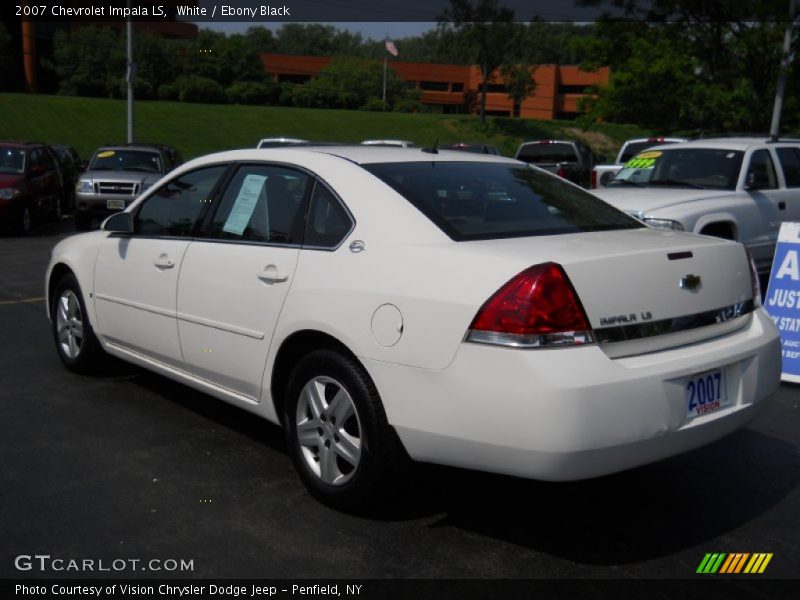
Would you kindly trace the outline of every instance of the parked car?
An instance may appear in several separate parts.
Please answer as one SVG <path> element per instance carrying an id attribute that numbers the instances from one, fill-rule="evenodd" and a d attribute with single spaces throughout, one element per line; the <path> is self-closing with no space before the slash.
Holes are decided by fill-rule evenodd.
<path id="1" fill-rule="evenodd" d="M 525 142 L 521 144 L 516 153 L 515 158 L 546 170 L 586 188 L 590 186 L 591 175 L 596 159 L 590 148 L 581 142 L 572 140 L 555 140 L 549 139 Z"/>
<path id="2" fill-rule="evenodd" d="M 259 141 L 257 148 L 261 149 L 266 148 L 270 148 L 283 146 L 306 145 L 310 143 L 308 140 L 282 137 L 276 137 L 272 138 L 264 138 Z"/>
<path id="3" fill-rule="evenodd" d="M 164 175 L 182 163 L 180 156 L 172 146 L 160 144 L 125 144 L 103 146 L 96 151 L 89 162 L 86 172 L 81 174 L 75 186 L 76 203 L 75 210 L 75 221 L 77 230 L 88 230 L 96 219 L 101 220 L 112 213 L 122 210 L 127 206 L 140 194 Z"/>
<path id="4" fill-rule="evenodd" d="M 378 501 L 400 483 L 405 458 L 548 480 L 576 480 L 614 472 L 693 450 L 746 424 L 779 386 L 781 356 L 777 329 L 761 307 L 758 281 L 741 243 L 652 228 L 560 178 L 509 158 L 407 149 L 342 147 L 231 151 L 199 158 L 183 165 L 103 224 L 104 230 L 68 237 L 54 248 L 46 276 L 46 294 L 57 353 L 66 367 L 79 373 L 97 368 L 103 351 L 165 375 L 285 426 L 288 451 L 304 484 L 320 500 L 350 511 Z"/>
<path id="5" fill-rule="evenodd" d="M 607 165 L 596 165 L 592 171 L 591 188 L 605 187 L 613 178 L 614 175 L 633 157 L 643 151 L 656 145 L 665 144 L 680 143 L 688 140 L 684 138 L 651 136 L 647 138 L 638 138 L 625 141 L 621 147 L 616 157 L 615 164 Z"/>
<path id="6" fill-rule="evenodd" d="M 377 139 L 373 140 L 365 140 L 361 142 L 361 145 L 374 146 L 387 146 L 392 147 L 413 148 L 416 146 L 413 142 L 405 140 L 385 139 Z"/>
<path id="7" fill-rule="evenodd" d="M 785 141 L 774 142 L 760 138 L 721 138 L 696 140 L 679 144 L 653 147 L 631 159 L 606 187 L 595 191 L 597 196 L 657 228 L 706 234 L 742 242 L 752 253 L 760 273 L 767 273 L 770 269 L 780 222 L 800 220 L 800 141 Z"/>
<path id="8" fill-rule="evenodd" d="M 444 150 L 451 150 L 474 153 L 481 154 L 500 155 L 500 153 L 496 147 L 492 145 L 481 143 L 472 143 L 456 142 L 441 145 L 437 147 Z"/>
<path id="9" fill-rule="evenodd" d="M 44 219 L 60 220 L 62 213 L 62 200 L 64 195 L 62 176 L 54 152 L 48 145 L 34 142 L 12 142 L 0 141 L 0 225 L 23 235 L 28 234 L 35 222 Z"/>
<path id="10" fill-rule="evenodd" d="M 63 204 L 63 211 L 70 212 L 74 211 L 75 197 L 75 188 L 80 174 L 86 169 L 87 163 L 81 159 L 76 149 L 67 145 L 52 145 L 51 147 L 54 151 L 60 168 L 63 182 L 64 195 Z"/>

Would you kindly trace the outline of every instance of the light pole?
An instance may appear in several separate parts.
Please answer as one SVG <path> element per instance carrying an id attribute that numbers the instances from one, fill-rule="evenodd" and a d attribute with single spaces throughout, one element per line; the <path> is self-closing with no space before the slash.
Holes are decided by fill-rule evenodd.
<path id="1" fill-rule="evenodd" d="M 127 71 L 126 75 L 127 87 L 127 141 L 130 145 L 135 142 L 134 131 L 134 92 L 135 70 L 135 65 L 133 61 L 133 24 L 130 15 L 126 23 L 127 45 Z M 130 0 L 128 0 L 127 6 L 130 10 L 131 3 Z"/>
<path id="2" fill-rule="evenodd" d="M 790 0 L 789 14 L 790 18 L 786 30 L 784 40 L 782 58 L 780 66 L 770 131 L 770 139 L 775 140 L 779 139 L 780 129 L 780 123 L 785 92 L 787 76 L 789 70 L 793 59 L 792 46 L 793 37 L 796 14 L 796 0 Z"/>

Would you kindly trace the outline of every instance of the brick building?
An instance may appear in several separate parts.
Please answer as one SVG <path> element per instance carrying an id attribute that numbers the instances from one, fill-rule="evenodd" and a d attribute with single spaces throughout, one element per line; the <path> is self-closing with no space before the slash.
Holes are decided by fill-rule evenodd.
<path id="1" fill-rule="evenodd" d="M 594 72 L 581 71 L 577 66 L 559 65 L 537 65 L 532 70 L 536 85 L 535 92 L 523 101 L 516 111 L 514 105 L 498 73 L 494 73 L 487 91 L 487 115 L 512 116 L 517 112 L 519 117 L 543 120 L 574 118 L 579 112 L 578 104 L 587 86 L 608 84 L 610 67 L 603 67 Z M 399 77 L 420 90 L 422 103 L 447 113 L 456 113 L 469 111 L 466 100 L 469 95 L 478 96 L 482 78 L 480 68 L 474 65 L 453 65 L 409 62 L 390 60 L 389 65 Z M 265 69 L 278 82 L 305 83 L 331 62 L 332 57 L 301 56 L 262 53 L 261 59 Z M 473 105 L 470 110 L 477 111 L 477 103 Z"/>

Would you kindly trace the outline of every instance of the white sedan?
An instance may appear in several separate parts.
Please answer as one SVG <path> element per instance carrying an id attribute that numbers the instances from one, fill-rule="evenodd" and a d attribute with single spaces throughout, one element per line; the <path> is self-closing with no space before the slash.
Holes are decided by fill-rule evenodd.
<path id="1" fill-rule="evenodd" d="M 195 159 L 172 172 L 97 231 L 67 238 L 55 246 L 45 280 L 55 345 L 66 368 L 81 372 L 97 369 L 104 352 L 153 370 L 285 426 L 290 454 L 304 484 L 320 500 L 348 511 L 377 502 L 397 484 L 406 458 L 546 480 L 573 480 L 604 475 L 698 448 L 745 425 L 779 386 L 780 350 L 777 331 L 761 306 L 758 283 L 742 244 L 673 231 L 655 230 L 558 177 L 510 159 L 425 149 L 372 148 L 363 146 L 232 151 Z"/>

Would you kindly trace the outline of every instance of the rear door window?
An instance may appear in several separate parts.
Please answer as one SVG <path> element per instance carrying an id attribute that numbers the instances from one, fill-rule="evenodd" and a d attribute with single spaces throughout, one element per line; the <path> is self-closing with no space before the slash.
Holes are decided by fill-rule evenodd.
<path id="1" fill-rule="evenodd" d="M 275 244 L 298 244 L 302 241 L 303 225 L 303 206 L 305 197 L 311 186 L 312 177 L 306 173 L 285 167 L 269 165 L 243 165 L 238 169 L 228 185 L 211 223 L 210 237 L 232 240 L 261 242 Z"/>
<path id="2" fill-rule="evenodd" d="M 404 197 L 450 237 L 457 241 L 506 238 L 623 229 L 643 228 L 642 223 L 595 197 L 558 178 L 527 166 L 504 163 L 431 161 L 361 165 Z"/>
<path id="3" fill-rule="evenodd" d="M 523 146 L 517 155 L 517 159 L 531 163 L 540 163 L 579 162 L 579 157 L 574 145 L 569 143 L 554 143 L 543 142 L 539 143 L 529 144 Z"/>
<path id="4" fill-rule="evenodd" d="M 783 171 L 786 182 L 786 187 L 793 188 L 800 187 L 800 148 L 784 147 L 776 149 L 777 155 Z"/>
<path id="5" fill-rule="evenodd" d="M 777 178 L 773 161 L 768 150 L 765 149 L 755 150 L 751 156 L 747 174 L 746 184 L 752 181 L 757 183 L 759 189 L 774 189 L 778 187 Z"/>

